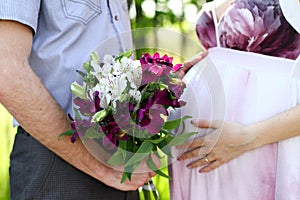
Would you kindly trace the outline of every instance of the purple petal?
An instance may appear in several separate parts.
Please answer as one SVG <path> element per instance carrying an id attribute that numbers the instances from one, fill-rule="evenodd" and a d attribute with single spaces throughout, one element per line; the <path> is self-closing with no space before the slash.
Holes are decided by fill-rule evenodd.
<path id="1" fill-rule="evenodd" d="M 176 72 L 180 69 L 181 69 L 183 65 L 181 64 L 176 64 L 174 67 L 173 65 L 172 72 Z"/>
<path id="2" fill-rule="evenodd" d="M 112 134 L 108 134 L 108 136 L 107 134 L 105 138 L 104 136 L 103 142 L 103 146 L 109 150 L 112 150 L 116 148 L 118 146 L 116 145 L 117 141 L 116 139 Z"/>
<path id="3" fill-rule="evenodd" d="M 207 13 L 208 12 L 203 12 L 198 19 L 198 20 L 196 24 L 196 32 L 199 40 L 204 48 L 206 49 L 217 46 L 216 39 L 215 35 L 216 36 L 214 23 L 212 18 L 212 14 L 211 12 Z"/>
<path id="4" fill-rule="evenodd" d="M 166 71 L 166 66 L 162 65 L 164 66 L 160 66 L 155 64 L 151 66 L 150 66 L 149 70 L 158 77 L 162 76 L 162 74 L 164 74 L 165 69 Z"/>

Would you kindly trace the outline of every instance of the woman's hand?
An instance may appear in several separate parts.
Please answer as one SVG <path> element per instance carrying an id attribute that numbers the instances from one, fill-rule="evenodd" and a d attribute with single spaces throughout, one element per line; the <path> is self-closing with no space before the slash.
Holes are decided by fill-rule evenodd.
<path id="1" fill-rule="evenodd" d="M 181 80 L 189 70 L 191 68 L 197 63 L 207 56 L 208 52 L 206 51 L 204 51 L 194 58 L 191 59 L 193 60 L 189 60 L 184 63 L 183 66 L 178 73 L 178 76 Z"/>
<path id="2" fill-rule="evenodd" d="M 179 148 L 186 148 L 189 150 L 179 157 L 178 160 L 184 160 L 190 158 L 199 157 L 199 159 L 187 165 L 188 168 L 202 167 L 199 172 L 207 172 L 211 171 L 225 163 L 239 156 L 252 148 L 251 144 L 256 136 L 248 132 L 246 126 L 241 125 L 237 123 L 232 122 L 212 121 L 209 125 L 209 122 L 205 121 L 192 121 L 196 126 L 200 128 L 208 128 L 213 129 L 211 133 L 203 137 L 197 138 L 191 143 L 187 143 L 183 145 L 179 146 Z"/>

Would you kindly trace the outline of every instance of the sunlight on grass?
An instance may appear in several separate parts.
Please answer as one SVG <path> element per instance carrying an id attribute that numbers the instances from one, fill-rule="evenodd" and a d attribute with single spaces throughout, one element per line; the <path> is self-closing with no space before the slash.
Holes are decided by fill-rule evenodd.
<path id="1" fill-rule="evenodd" d="M 169 190 L 169 181 L 168 179 L 158 175 L 153 178 L 152 179 L 156 188 L 157 188 L 159 195 L 160 200 L 168 200 L 170 199 Z M 140 200 L 145 200 L 145 199 L 141 190 L 140 191 Z M 166 174 L 168 174 L 167 168 L 160 170 Z"/>
<path id="2" fill-rule="evenodd" d="M 9 167 L 9 154 L 11 150 L 13 142 L 15 130 L 12 126 L 11 124 L 12 120 L 12 118 L 2 105 L 0 103 L 0 135 L 1 133 L 0 140 L 0 164 L 1 162 L 0 169 L 0 183 L 1 181 L 0 188 L 0 200 L 8 200 L 9 198 L 9 177 L 8 173 Z"/>
<path id="3" fill-rule="evenodd" d="M 158 191 L 160 200 L 168 200 L 170 199 L 169 188 L 169 179 L 166 178 L 159 175 L 154 176 L 152 179 L 154 183 L 154 184 Z M 164 174 L 168 175 L 167 158 L 165 155 L 164 157 L 161 161 L 161 166 L 167 166 L 163 168 L 161 170 Z M 143 195 L 144 194 L 140 193 L 140 200 L 144 200 Z"/>

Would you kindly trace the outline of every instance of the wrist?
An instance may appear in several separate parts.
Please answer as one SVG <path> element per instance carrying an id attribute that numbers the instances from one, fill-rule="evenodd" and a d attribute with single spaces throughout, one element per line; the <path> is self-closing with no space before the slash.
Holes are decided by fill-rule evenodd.
<path id="1" fill-rule="evenodd" d="M 247 145 L 247 150 L 252 150 L 260 147 L 264 145 L 262 140 L 260 136 L 261 134 L 260 128 L 258 124 L 252 124 L 244 126 L 243 131 L 244 134 L 248 136 L 249 140 L 249 141 Z"/>
<path id="2" fill-rule="evenodd" d="M 69 159 L 70 159 L 70 163 L 87 174 L 95 178 L 96 179 L 101 180 L 104 178 L 107 173 L 108 168 L 99 160 L 87 150 L 83 143 L 78 139 L 75 143 L 71 143 L 69 140 L 70 145 L 74 146 L 75 145 L 74 151 L 70 152 L 71 154 L 68 155 Z"/>

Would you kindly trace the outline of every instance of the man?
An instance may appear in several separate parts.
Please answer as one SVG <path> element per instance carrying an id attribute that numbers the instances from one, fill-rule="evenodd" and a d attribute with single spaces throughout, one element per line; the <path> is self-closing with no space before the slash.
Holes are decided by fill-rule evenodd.
<path id="1" fill-rule="evenodd" d="M 120 183 L 122 172 L 113 170 L 98 161 L 88 153 L 81 142 L 71 143 L 67 137 L 58 140 L 58 135 L 70 129 L 70 123 L 67 116 L 71 111 L 72 97 L 69 87 L 76 77 L 76 69 L 80 67 L 90 53 L 101 43 L 100 50 L 106 53 L 116 53 L 131 48 L 131 39 L 129 33 L 130 27 L 126 1 L 104 0 L 75 1 L 69 0 L 51 0 L 47 1 L 35 0 L 31 1 L 21 0 L 1 0 L 0 11 L 0 101 L 14 117 L 19 126 L 11 158 L 10 178 L 11 190 L 11 200 L 18 199 L 133 199 L 138 197 L 137 192 L 125 192 L 123 191 L 135 190 L 150 178 L 154 173 L 133 174 L 132 181 Z"/>

